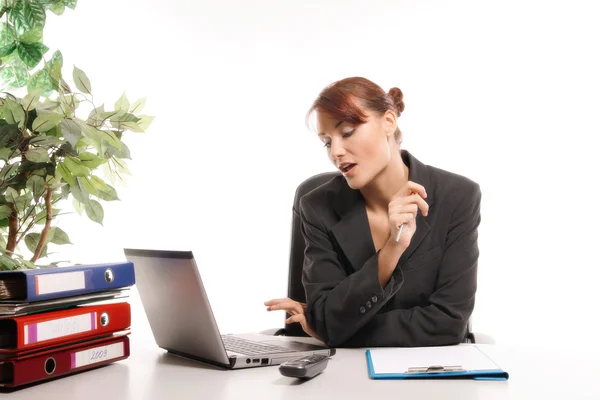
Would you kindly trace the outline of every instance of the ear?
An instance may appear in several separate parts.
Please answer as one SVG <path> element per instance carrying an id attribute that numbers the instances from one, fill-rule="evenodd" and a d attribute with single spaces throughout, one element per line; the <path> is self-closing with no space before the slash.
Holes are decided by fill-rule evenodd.
<path id="1" fill-rule="evenodd" d="M 392 138 L 396 129 L 396 116 L 394 112 L 390 110 L 387 110 L 383 116 L 383 121 L 384 127 L 386 134 L 386 136 L 390 137 L 391 136 Z"/>

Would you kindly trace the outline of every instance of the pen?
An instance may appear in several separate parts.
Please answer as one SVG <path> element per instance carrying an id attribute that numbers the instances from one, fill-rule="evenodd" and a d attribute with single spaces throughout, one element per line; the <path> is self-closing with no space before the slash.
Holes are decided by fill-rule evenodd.
<path id="1" fill-rule="evenodd" d="M 403 223 L 400 227 L 396 237 L 396 242 L 399 242 L 403 229 L 404 225 Z"/>

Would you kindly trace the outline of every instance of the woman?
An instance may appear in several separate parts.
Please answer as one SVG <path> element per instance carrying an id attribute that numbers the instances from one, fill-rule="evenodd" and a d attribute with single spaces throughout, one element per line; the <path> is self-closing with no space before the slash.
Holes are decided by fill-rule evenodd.
<path id="1" fill-rule="evenodd" d="M 341 174 L 302 197 L 300 207 L 303 234 L 306 244 L 302 281 L 306 292 L 306 305 L 287 299 L 265 301 L 269 311 L 284 310 L 291 314 L 288 323 L 299 322 L 307 333 L 334 347 L 414 346 L 448 345 L 460 343 L 466 335 L 468 321 L 473 310 L 476 291 L 481 192 L 478 184 L 464 177 L 422 163 L 406 150 L 401 150 L 402 134 L 397 125 L 397 120 L 404 108 L 403 95 L 399 88 L 392 88 L 388 93 L 367 79 L 356 77 L 336 82 L 324 89 L 309 110 L 309 115 L 316 112 L 317 130 L 331 161 Z"/>

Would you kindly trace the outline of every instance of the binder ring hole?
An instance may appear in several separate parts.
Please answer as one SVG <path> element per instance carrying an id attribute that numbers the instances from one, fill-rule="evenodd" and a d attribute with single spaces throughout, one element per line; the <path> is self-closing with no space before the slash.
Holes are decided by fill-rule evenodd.
<path id="1" fill-rule="evenodd" d="M 106 270 L 104 274 L 104 277 L 107 283 L 112 283 L 114 280 L 114 274 L 113 272 L 110 268 Z"/>
<path id="2" fill-rule="evenodd" d="M 45 362 L 44 369 L 45 367 L 45 372 L 49 375 L 53 374 L 55 372 L 56 368 L 56 362 L 54 358 L 50 357 Z"/>
<path id="3" fill-rule="evenodd" d="M 106 327 L 109 323 L 110 319 L 107 313 L 105 312 L 101 314 L 100 319 L 100 324 L 102 327 Z"/>

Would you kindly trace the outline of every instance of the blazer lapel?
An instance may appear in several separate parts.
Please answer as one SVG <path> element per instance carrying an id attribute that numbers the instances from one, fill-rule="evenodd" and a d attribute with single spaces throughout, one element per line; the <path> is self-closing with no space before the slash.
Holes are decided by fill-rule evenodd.
<path id="1" fill-rule="evenodd" d="M 352 189 L 343 181 L 343 185 L 338 191 L 334 200 L 334 207 L 337 213 L 341 216 L 341 220 L 333 226 L 331 230 L 338 244 L 355 270 L 359 270 L 366 261 L 374 254 L 375 250 L 371 234 L 363 196 L 360 191 Z"/>
<path id="2" fill-rule="evenodd" d="M 334 208 L 341 218 L 339 222 L 332 227 L 331 231 L 346 257 L 355 270 L 359 270 L 362 266 L 376 251 L 371 234 L 363 196 L 359 190 L 352 189 L 343 181 L 342 187 L 337 191 L 334 201 Z M 402 150 L 401 155 L 405 164 L 409 167 L 409 179 L 424 186 L 428 196 L 425 200 L 431 209 L 434 203 L 434 191 L 430 184 L 428 167 L 416 159 L 407 150 Z M 417 229 L 411 240 L 410 244 L 399 260 L 399 265 L 402 266 L 414 253 L 430 232 L 431 227 L 419 211 L 416 218 Z"/>
<path id="3" fill-rule="evenodd" d="M 428 204 L 430 213 L 434 202 L 434 190 L 430 183 L 428 167 L 419 161 L 406 150 L 401 150 L 401 155 L 405 164 L 409 167 L 409 180 L 419 184 L 423 186 L 427 194 L 425 201 Z M 431 229 L 431 227 L 424 216 L 422 215 L 420 209 L 417 214 L 416 221 L 417 228 L 411 240 L 409 247 L 405 250 L 399 261 L 399 265 L 401 266 L 410 259 L 410 258 L 419 247 L 422 242 L 427 236 Z"/>

